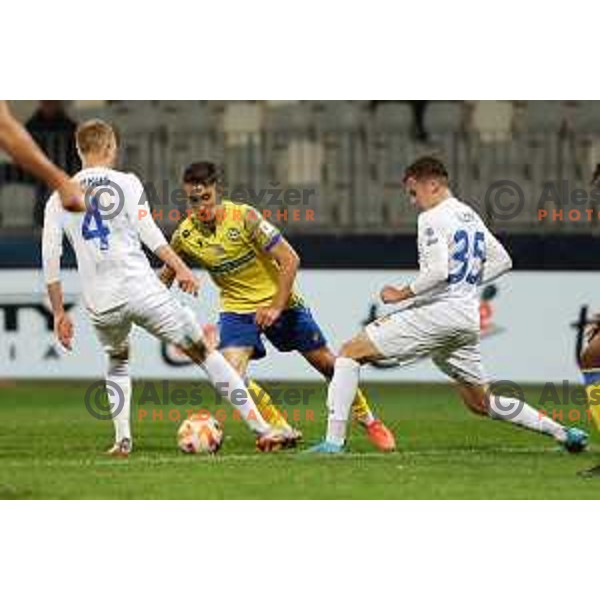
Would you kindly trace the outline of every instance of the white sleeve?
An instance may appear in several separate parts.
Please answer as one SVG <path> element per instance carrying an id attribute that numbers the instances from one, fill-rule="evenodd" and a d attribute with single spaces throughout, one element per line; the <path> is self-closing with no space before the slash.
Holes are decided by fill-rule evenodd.
<path id="1" fill-rule="evenodd" d="M 60 281 L 60 263 L 62 254 L 63 236 L 63 230 L 62 221 L 63 215 L 62 208 L 57 201 L 57 197 L 53 195 L 46 203 L 42 239 L 42 259 L 45 283 L 49 284 Z"/>
<path id="2" fill-rule="evenodd" d="M 167 245 L 167 241 L 162 232 L 156 224 L 153 218 L 142 183 L 136 175 L 130 174 L 131 186 L 131 193 L 126 195 L 126 201 L 128 204 L 129 212 L 142 242 L 150 251 L 154 252 L 161 246 Z"/>
<path id="3" fill-rule="evenodd" d="M 440 284 L 447 281 L 449 269 L 448 262 L 448 246 L 444 232 L 425 212 L 419 215 L 418 226 L 419 274 L 409 287 L 416 296 L 425 293 Z"/>
<path id="4" fill-rule="evenodd" d="M 489 230 L 485 227 L 485 248 L 486 256 L 483 269 L 482 283 L 487 283 L 504 274 L 512 268 L 512 259 L 504 247 Z"/>

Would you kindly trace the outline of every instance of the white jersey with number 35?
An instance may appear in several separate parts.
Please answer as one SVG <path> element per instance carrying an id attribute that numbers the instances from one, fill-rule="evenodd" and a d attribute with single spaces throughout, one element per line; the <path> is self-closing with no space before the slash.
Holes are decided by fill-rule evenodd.
<path id="1" fill-rule="evenodd" d="M 479 300 L 478 286 L 497 277 L 511 268 L 511 258 L 497 239 L 492 235 L 479 216 L 472 208 L 452 196 L 432 208 L 421 213 L 418 220 L 419 275 L 410 286 L 418 301 L 428 302 L 443 300 L 459 300 L 466 311 L 478 312 Z"/>
<path id="2" fill-rule="evenodd" d="M 45 279 L 48 284 L 59 280 L 63 233 L 67 236 L 75 252 L 84 300 L 87 308 L 95 312 L 102 312 L 124 304 L 134 298 L 163 287 L 150 265 L 141 247 L 140 240 L 153 252 L 159 247 L 168 243 L 155 223 L 144 195 L 143 186 L 136 175 L 105 168 L 89 168 L 79 172 L 75 177 L 86 189 L 90 207 L 86 213 L 74 213 L 63 210 L 58 194 L 53 194 L 48 201 L 45 210 L 42 250 Z"/>

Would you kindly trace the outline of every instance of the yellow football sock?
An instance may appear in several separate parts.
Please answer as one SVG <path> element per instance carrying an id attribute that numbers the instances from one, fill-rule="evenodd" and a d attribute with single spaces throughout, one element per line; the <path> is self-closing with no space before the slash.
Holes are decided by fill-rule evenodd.
<path id="1" fill-rule="evenodd" d="M 362 390 L 358 389 L 352 404 L 352 413 L 353 419 L 357 420 L 366 425 L 368 425 L 375 420 L 372 412 L 370 408 L 366 397 Z"/>
<path id="2" fill-rule="evenodd" d="M 247 385 L 248 389 L 251 394 L 260 413 L 268 424 L 276 428 L 283 429 L 290 428 L 289 424 L 273 403 L 269 394 L 253 380 L 249 380 Z"/>
<path id="3" fill-rule="evenodd" d="M 585 383 L 586 383 L 586 393 L 588 409 L 597 428 L 600 432 L 600 369 L 587 369 L 582 371 Z"/>

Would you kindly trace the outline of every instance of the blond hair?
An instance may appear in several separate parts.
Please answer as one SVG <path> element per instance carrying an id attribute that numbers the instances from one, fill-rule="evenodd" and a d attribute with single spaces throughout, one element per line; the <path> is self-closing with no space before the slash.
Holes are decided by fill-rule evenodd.
<path id="1" fill-rule="evenodd" d="M 101 153 L 109 148 L 112 142 L 117 143 L 117 137 L 115 131 L 111 125 L 99 119 L 92 119 L 81 124 L 77 127 L 76 134 L 76 141 L 79 151 L 83 156 L 92 153 Z"/>

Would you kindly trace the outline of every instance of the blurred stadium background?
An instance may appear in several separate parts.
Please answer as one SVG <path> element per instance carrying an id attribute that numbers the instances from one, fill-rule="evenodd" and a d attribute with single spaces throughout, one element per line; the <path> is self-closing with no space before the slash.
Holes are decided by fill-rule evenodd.
<path id="1" fill-rule="evenodd" d="M 447 161 L 455 194 L 475 207 L 513 255 L 516 273 L 510 277 L 511 298 L 503 292 L 506 282 L 483 292 L 482 309 L 489 332 L 505 328 L 524 335 L 549 335 L 546 321 L 539 319 L 537 331 L 530 311 L 546 301 L 546 318 L 556 323 L 557 338 L 547 348 L 556 357 L 527 378 L 538 382 L 568 359 L 571 369 L 568 377 L 576 376 L 571 345 L 572 324 L 585 301 L 592 303 L 585 290 L 595 287 L 597 218 L 569 219 L 567 210 L 599 207 L 591 192 L 592 173 L 600 158 L 600 102 L 578 101 L 12 101 L 11 107 L 52 159 L 73 174 L 80 166 L 72 138 L 77 122 L 100 117 L 116 125 L 122 141 L 121 168 L 134 171 L 154 190 L 149 196 L 159 223 L 168 235 L 175 226 L 182 204 L 174 198 L 183 168 L 192 161 L 211 159 L 224 167 L 224 187 L 235 199 L 237 191 L 245 191 L 247 200 L 273 212 L 273 219 L 301 254 L 303 271 L 302 286 L 336 345 L 377 312 L 377 288 L 391 279 L 409 278 L 416 265 L 415 228 L 417 213 L 404 196 L 401 181 L 404 168 L 419 155 L 432 152 Z M 48 191 L 5 159 L 0 165 L 0 280 L 6 296 L 25 298 L 34 281 L 39 282 L 41 222 Z M 505 351 L 491 357 L 504 366 L 505 376 L 527 379 L 521 360 L 518 369 L 506 343 Z M 500 181 L 509 181 L 520 189 L 523 209 L 510 213 L 519 198 L 509 195 L 499 199 L 488 194 Z M 539 220 L 537 209 L 547 181 L 559 191 L 544 200 L 544 209 L 564 209 L 564 218 Z M 302 369 L 289 370 L 290 357 L 280 357 L 275 365 L 290 377 L 303 377 Z M 18 362 L 16 346 L 3 344 L 6 364 Z M 275 217 L 286 209 L 300 208 L 301 219 Z M 564 272 L 585 271 L 566 290 Z M 17 318 L 6 317 L 4 338 L 18 327 Z M 210 308 L 203 318 L 216 319 L 216 303 L 208 291 Z M 581 187 L 585 199 L 574 204 L 569 195 Z M 63 266 L 74 267 L 74 257 L 67 247 Z M 502 310 L 509 323 L 497 325 L 494 312 Z M 77 294 L 76 278 L 66 275 L 68 285 Z M 346 297 L 343 312 L 335 295 L 341 293 Z M 264 360 L 258 372 L 267 377 Z M 315 218 L 305 218 L 307 208 L 313 211 Z M 535 278 L 523 275 L 535 270 Z"/>
<path id="2" fill-rule="evenodd" d="M 246 188 L 261 190 L 273 187 L 314 190 L 310 206 L 316 210 L 316 220 L 289 221 L 281 226 L 303 250 L 304 266 L 391 266 L 414 265 L 412 243 L 404 246 L 403 235 L 413 234 L 416 215 L 409 203 L 401 201 L 401 171 L 417 155 L 434 152 L 446 159 L 457 195 L 476 206 L 497 233 L 507 236 L 520 268 L 560 267 L 566 235 L 593 235 L 598 229 L 597 221 L 560 221 L 539 223 L 535 209 L 544 181 L 569 181 L 572 188 L 588 188 L 595 164 L 600 161 L 600 103 L 591 101 L 473 101 L 338 101 L 231 101 L 25 101 L 12 103 L 12 108 L 51 157 L 71 173 L 79 167 L 71 135 L 76 123 L 95 116 L 114 122 L 122 135 L 123 148 L 122 167 L 137 172 L 144 182 L 154 182 L 160 196 L 161 184 L 176 189 L 183 166 L 193 160 L 210 159 L 224 166 L 227 189 Z M 46 191 L 5 160 L 0 165 L 0 219 L 2 267 L 34 265 L 31 240 L 38 237 Z M 523 211 L 510 220 L 497 219 L 483 199 L 492 182 L 507 179 L 518 183 L 527 201 Z M 389 254 L 389 236 L 395 237 L 402 251 Z M 314 245 L 315 236 L 322 236 L 330 243 Z M 176 223 L 166 218 L 163 226 L 168 232 Z M 363 236 L 360 249 L 355 244 L 357 234 Z M 581 260 L 586 263 L 585 249 L 581 247 Z"/>

